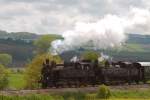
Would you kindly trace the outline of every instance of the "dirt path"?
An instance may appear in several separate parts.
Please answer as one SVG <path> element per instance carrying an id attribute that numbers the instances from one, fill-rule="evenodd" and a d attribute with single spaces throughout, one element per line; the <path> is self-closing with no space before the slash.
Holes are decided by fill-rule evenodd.
<path id="1" fill-rule="evenodd" d="M 94 87 L 90 87 L 74 88 L 57 88 L 45 89 L 29 90 L 10 90 L 0 91 L 0 94 L 9 95 L 22 95 L 35 93 L 40 94 L 56 94 L 54 93 L 59 94 L 66 92 L 79 92 L 77 91 L 83 92 L 87 92 L 89 93 L 96 92 L 98 88 L 98 86 Z M 150 91 L 150 84 L 144 84 L 140 85 L 123 85 L 109 86 L 111 90 L 147 90 L 149 89 Z"/>

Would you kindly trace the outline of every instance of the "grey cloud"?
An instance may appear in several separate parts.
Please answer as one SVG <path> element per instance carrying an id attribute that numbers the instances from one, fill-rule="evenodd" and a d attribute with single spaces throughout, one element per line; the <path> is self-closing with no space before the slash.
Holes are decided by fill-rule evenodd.
<path id="1" fill-rule="evenodd" d="M 4 28 L 5 30 L 12 31 L 27 31 L 41 33 L 52 33 L 50 32 L 56 33 L 60 33 L 64 31 L 64 30 L 71 29 L 75 22 L 80 21 L 94 21 L 101 17 L 102 17 L 107 14 L 123 14 L 128 12 L 130 7 L 132 6 L 145 8 L 148 7 L 148 0 L 97 0 L 0 0 L 0 7 L 1 5 L 0 14 L 0 21 L 1 21 L 0 25 L 0 29 Z M 10 27 L 10 26 L 14 26 L 15 27 Z M 7 24 L 9 21 L 9 25 Z M 23 22 L 25 23 L 20 23 Z"/>
<path id="2" fill-rule="evenodd" d="M 0 0 L 0 2 L 5 3 L 22 3 L 23 2 L 24 3 L 28 3 L 39 2 L 43 2 L 54 1 L 52 0 Z"/>

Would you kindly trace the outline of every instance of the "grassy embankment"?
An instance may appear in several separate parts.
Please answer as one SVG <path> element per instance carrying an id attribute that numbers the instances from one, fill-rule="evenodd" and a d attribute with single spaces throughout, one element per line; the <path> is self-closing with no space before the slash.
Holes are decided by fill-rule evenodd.
<path id="1" fill-rule="evenodd" d="M 56 95 L 52 94 L 54 95 L 50 94 L 38 94 L 22 95 L 18 95 L 4 96 L 0 96 L 0 100 L 102 100 L 97 98 L 96 99 L 96 94 L 87 94 L 79 92 L 77 93 L 66 93 L 58 95 L 58 94 Z M 124 91 L 112 91 L 111 90 L 112 94 L 109 100 L 150 100 L 150 93 L 149 89 L 148 91 L 128 91 L 122 90 Z"/>

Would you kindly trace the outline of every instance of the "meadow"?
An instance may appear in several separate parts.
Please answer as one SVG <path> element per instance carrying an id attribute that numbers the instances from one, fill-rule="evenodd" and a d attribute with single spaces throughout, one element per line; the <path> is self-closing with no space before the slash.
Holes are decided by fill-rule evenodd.
<path id="1" fill-rule="evenodd" d="M 10 74 L 8 80 L 9 78 L 9 83 L 8 88 L 11 89 L 16 90 L 23 89 L 25 87 L 25 83 L 24 76 L 22 73 L 12 73 Z"/>

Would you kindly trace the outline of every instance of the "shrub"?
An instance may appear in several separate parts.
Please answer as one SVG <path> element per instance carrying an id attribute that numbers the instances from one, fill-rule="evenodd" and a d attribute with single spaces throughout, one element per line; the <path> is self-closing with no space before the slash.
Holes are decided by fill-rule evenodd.
<path id="1" fill-rule="evenodd" d="M 99 88 L 98 92 L 97 93 L 96 97 L 102 99 L 108 99 L 110 96 L 111 95 L 110 90 L 107 86 L 103 85 L 102 84 Z"/>
<path id="2" fill-rule="evenodd" d="M 8 75 L 9 71 L 2 65 L 0 63 L 0 89 L 3 89 L 7 87 L 9 82 L 8 81 Z"/>
<path id="3" fill-rule="evenodd" d="M 8 54 L 0 54 L 0 64 L 5 65 L 3 66 L 7 66 L 12 63 L 12 56 Z"/>

